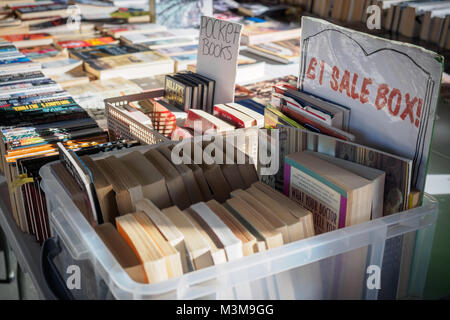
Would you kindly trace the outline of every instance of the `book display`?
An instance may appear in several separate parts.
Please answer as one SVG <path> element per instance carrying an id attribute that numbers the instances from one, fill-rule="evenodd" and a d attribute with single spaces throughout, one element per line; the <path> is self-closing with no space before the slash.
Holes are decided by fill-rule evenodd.
<path id="1" fill-rule="evenodd" d="M 17 230 L 42 250 L 42 274 L 56 298 L 67 299 L 339 299 L 401 299 L 422 296 L 437 211 L 435 201 L 425 191 L 444 62 L 444 56 L 415 45 L 390 40 L 344 27 L 368 19 L 367 5 L 380 7 L 384 28 L 411 38 L 419 37 L 445 49 L 448 45 L 447 1 L 274 1 L 271 5 L 234 1 L 189 0 L 165 1 L 86 0 L 69 2 L 41 1 L 23 3 L 6 0 L 0 18 L 0 172 L 4 176 L 7 206 L 0 200 L 0 218 L 7 214 Z M 72 265 L 80 267 L 82 287 L 78 292 L 59 288 L 66 269 Z M 380 286 L 368 286 L 372 266 L 381 269 Z M 52 247 L 60 248 L 58 255 L 49 251 Z M 315 17 L 342 22 L 336 24 Z"/>

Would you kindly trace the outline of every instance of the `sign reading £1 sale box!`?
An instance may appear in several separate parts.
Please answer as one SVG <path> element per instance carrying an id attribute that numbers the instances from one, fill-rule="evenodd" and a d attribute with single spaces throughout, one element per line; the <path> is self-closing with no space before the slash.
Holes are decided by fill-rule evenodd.
<path id="1" fill-rule="evenodd" d="M 205 76 L 216 81 L 215 88 L 214 104 L 229 103 L 234 101 L 235 83 L 240 41 L 242 29 L 242 25 L 218 19 L 212 17 L 202 16 L 201 21 L 197 62 L 197 73 Z"/>
<path id="2" fill-rule="evenodd" d="M 408 44 L 383 39 L 337 26 L 322 20 L 307 17 L 303 17 L 302 23 L 300 70 L 298 88 L 351 109 L 349 131 L 356 136 L 356 142 L 413 160 L 412 177 L 412 186 L 422 191 L 424 187 L 436 108 L 442 74 L 442 57 L 430 51 Z"/>

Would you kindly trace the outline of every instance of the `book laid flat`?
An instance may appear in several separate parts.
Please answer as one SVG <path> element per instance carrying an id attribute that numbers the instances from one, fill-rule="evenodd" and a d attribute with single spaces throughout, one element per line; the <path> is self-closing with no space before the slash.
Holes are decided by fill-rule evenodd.
<path id="1" fill-rule="evenodd" d="M 187 259 L 187 251 L 183 234 L 181 233 L 167 216 L 148 199 L 140 199 L 136 204 L 136 209 L 145 213 L 152 221 L 166 240 L 180 253 L 180 256 L 182 265 L 183 273 L 186 273 L 190 271 L 189 263 Z"/>
<path id="2" fill-rule="evenodd" d="M 155 283 L 169 279 L 169 274 L 167 268 L 167 261 L 155 242 L 146 230 L 132 214 L 127 214 L 116 218 L 116 225 L 118 231 L 133 250 L 143 266 L 145 273 L 146 283 Z"/>
<path id="3" fill-rule="evenodd" d="M 214 264 L 210 249 L 206 240 L 200 232 L 187 216 L 180 210 L 176 206 L 164 209 L 162 211 L 172 222 L 183 235 L 184 237 L 190 263 L 190 270 L 199 270 L 214 265 Z"/>
<path id="4" fill-rule="evenodd" d="M 285 195 L 292 199 L 313 212 L 316 233 L 319 234 L 370 220 L 373 194 L 373 182 L 312 155 L 302 152 L 297 152 L 286 157 L 285 166 L 285 172 L 284 191 Z"/>
<path id="5" fill-rule="evenodd" d="M 252 127 L 257 125 L 256 119 L 253 118 L 241 112 L 234 109 L 223 104 L 218 104 L 220 105 L 215 105 L 213 111 L 213 115 L 225 121 L 230 123 L 237 128 L 245 128 Z"/>
<path id="6" fill-rule="evenodd" d="M 94 227 L 94 229 L 105 245 L 116 259 L 117 261 L 133 280 L 140 283 L 146 283 L 146 276 L 143 267 L 138 258 L 131 248 L 117 230 L 111 223 L 105 223 Z"/>
<path id="7" fill-rule="evenodd" d="M 95 161 L 98 166 L 109 182 L 113 187 L 116 194 L 116 198 L 117 208 L 120 215 L 135 212 L 135 202 L 143 198 L 142 191 L 142 187 L 136 178 L 123 163 L 121 163 L 115 156 L 110 156 L 104 159 L 100 159 Z"/>
<path id="8" fill-rule="evenodd" d="M 84 65 L 87 72 L 91 73 L 101 79 L 108 79 L 113 77 L 120 76 L 129 79 L 144 77 L 173 72 L 174 65 L 173 60 L 156 52 L 150 51 L 146 52 L 141 52 L 130 54 L 100 58 L 86 61 Z"/>
<path id="9" fill-rule="evenodd" d="M 118 41 L 111 37 L 101 37 L 99 38 L 93 38 L 81 40 L 73 40 L 61 41 L 57 42 L 56 46 L 60 48 L 65 48 L 69 49 L 74 48 L 80 48 L 96 46 L 104 45 L 109 44 L 116 44 L 119 42 Z"/>
<path id="10" fill-rule="evenodd" d="M 245 45 L 249 45 L 266 42 L 275 41 L 280 41 L 300 37 L 301 28 L 296 26 L 291 26 L 277 22 L 266 22 L 262 23 L 258 23 L 247 25 L 243 28 L 242 34 L 241 43 Z"/>
<path id="11" fill-rule="evenodd" d="M 200 131 L 203 133 L 208 132 L 210 134 L 216 132 L 221 133 L 219 132 L 234 131 L 235 127 L 220 119 L 202 110 L 189 109 L 187 119 L 185 123 L 185 127 Z"/>
<path id="12" fill-rule="evenodd" d="M 268 58 L 275 61 L 286 64 L 297 62 L 300 58 L 300 41 L 299 37 L 287 40 L 256 44 L 257 45 L 249 45 L 246 50 L 262 57 Z"/>
<path id="13" fill-rule="evenodd" d="M 165 208 L 171 206 L 172 204 L 167 190 L 165 178 L 151 162 L 141 153 L 136 151 L 127 154 L 119 158 L 120 161 L 129 168 L 130 171 L 140 183 L 142 187 L 143 198 L 144 197 L 150 200 L 159 208 Z"/>
<path id="14" fill-rule="evenodd" d="M 3 38 L 4 40 L 12 42 L 17 48 L 21 48 L 42 45 L 48 45 L 52 44 L 53 40 L 53 36 L 47 33 L 35 33 L 33 34 L 16 34 L 0 36 L 0 38 Z"/>

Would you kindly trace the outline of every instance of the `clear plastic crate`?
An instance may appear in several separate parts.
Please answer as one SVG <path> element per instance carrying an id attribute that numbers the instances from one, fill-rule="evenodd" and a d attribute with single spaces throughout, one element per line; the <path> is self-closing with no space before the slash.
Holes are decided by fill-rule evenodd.
<path id="1" fill-rule="evenodd" d="M 411 297 L 420 298 L 424 289 L 437 215 L 437 203 L 430 195 L 425 195 L 423 206 L 410 210 L 291 243 L 228 263 L 188 273 L 180 277 L 153 284 L 141 284 L 133 281 L 115 259 L 77 208 L 51 171 L 48 164 L 41 169 L 42 187 L 46 194 L 51 233 L 59 239 L 60 253 L 53 260 L 63 283 L 72 275 L 70 266 L 78 266 L 81 273 L 81 287 L 70 290 L 74 298 L 83 299 L 289 299 L 390 299 Z M 379 267 L 381 272 L 381 289 L 367 286 L 367 282 L 376 284 L 370 276 L 374 273 L 370 266 Z M 411 250 L 409 264 L 400 263 L 406 249 Z M 143 146 L 131 149 L 143 152 L 155 146 Z M 112 152 L 118 156 L 128 153 L 130 149 Z M 104 157 L 112 153 L 106 153 L 95 157 Z M 406 246 L 407 239 L 412 245 Z"/>

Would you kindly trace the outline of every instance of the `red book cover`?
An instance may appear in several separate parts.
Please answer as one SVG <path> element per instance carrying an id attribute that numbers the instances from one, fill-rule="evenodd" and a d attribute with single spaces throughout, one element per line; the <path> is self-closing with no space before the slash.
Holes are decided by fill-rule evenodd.
<path id="1" fill-rule="evenodd" d="M 11 42 L 25 41 L 30 40 L 36 40 L 52 38 L 52 35 L 51 35 L 47 33 L 37 33 L 33 34 L 22 34 L 8 35 L 4 35 L 0 37 Z"/>
<path id="2" fill-rule="evenodd" d="M 111 37 L 104 37 L 100 38 L 96 38 L 83 40 L 78 40 L 62 41 L 58 42 L 58 45 L 63 48 L 75 48 L 90 47 L 95 46 L 104 45 L 117 42 L 116 41 L 116 40 Z"/>
<path id="3" fill-rule="evenodd" d="M 215 125 L 191 109 L 188 112 L 187 118 L 185 124 L 185 128 L 190 128 L 195 130 L 199 130 L 200 129 L 202 133 L 203 133 L 209 130 L 213 130 L 215 131 L 217 129 Z"/>
<path id="4" fill-rule="evenodd" d="M 215 116 L 225 121 L 230 123 L 236 127 L 239 128 L 245 128 L 245 126 L 244 122 L 240 119 L 229 113 L 221 108 L 220 105 L 215 105 L 214 108 L 214 116 Z"/>

